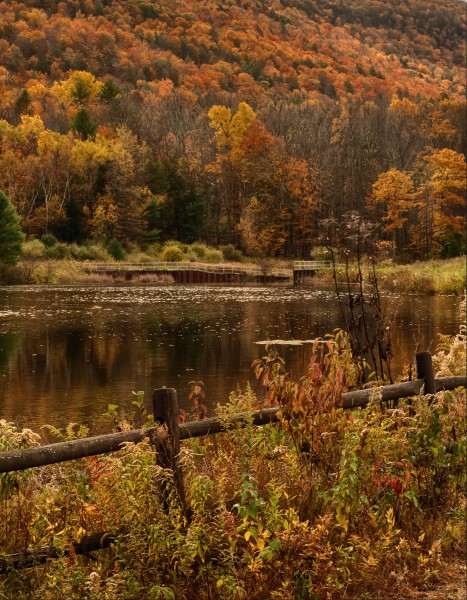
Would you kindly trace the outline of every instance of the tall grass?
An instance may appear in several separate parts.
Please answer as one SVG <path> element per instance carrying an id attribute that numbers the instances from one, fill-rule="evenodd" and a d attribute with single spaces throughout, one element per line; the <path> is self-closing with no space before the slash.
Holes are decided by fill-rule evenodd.
<path id="1" fill-rule="evenodd" d="M 464 256 L 451 259 L 427 261 L 403 265 L 394 264 L 388 260 L 377 265 L 376 271 L 380 288 L 387 291 L 405 294 L 448 294 L 461 295 L 466 286 L 466 260 Z M 332 280 L 332 269 L 321 269 L 316 276 L 320 279 Z M 337 267 L 336 273 L 339 281 L 345 281 L 345 269 Z M 350 277 L 357 281 L 358 270 L 350 268 Z"/>
<path id="2" fill-rule="evenodd" d="M 452 294 L 461 295 L 466 286 L 466 260 L 464 256 L 451 259 L 422 262 L 417 262 L 410 265 L 380 265 L 379 270 L 379 280 L 384 288 L 391 291 L 426 294 Z"/>

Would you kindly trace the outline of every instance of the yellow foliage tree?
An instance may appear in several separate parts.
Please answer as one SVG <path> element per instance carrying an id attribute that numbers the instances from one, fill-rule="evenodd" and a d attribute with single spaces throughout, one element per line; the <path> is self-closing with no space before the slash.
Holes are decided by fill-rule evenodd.
<path id="1" fill-rule="evenodd" d="M 414 185 L 411 174 L 397 169 L 392 169 L 388 171 L 380 174 L 377 180 L 372 187 L 372 200 L 375 205 L 376 211 L 382 219 L 385 224 L 385 231 L 391 235 L 395 252 L 401 252 L 409 245 L 409 229 L 408 225 L 410 212 L 416 207 L 416 197 L 414 193 Z"/>
<path id="2" fill-rule="evenodd" d="M 242 145 L 246 133 L 256 118 L 254 110 L 245 102 L 241 102 L 238 107 L 237 112 L 232 116 L 231 110 L 228 107 L 216 105 L 211 108 L 208 113 L 210 120 L 210 125 L 215 131 L 215 137 L 217 146 L 219 150 L 228 148 L 231 156 L 234 160 L 242 157 L 244 152 Z"/>
<path id="3" fill-rule="evenodd" d="M 116 227 L 118 220 L 118 209 L 112 198 L 106 194 L 97 198 L 97 205 L 91 219 L 91 230 L 93 238 L 100 240 L 110 241 L 114 236 Z"/>
<path id="4" fill-rule="evenodd" d="M 67 79 L 61 82 L 57 82 L 51 87 L 50 94 L 69 107 L 81 107 L 85 106 L 96 99 L 101 92 L 104 84 L 96 79 L 94 75 L 86 71 L 71 71 Z"/>
<path id="5" fill-rule="evenodd" d="M 403 225 L 408 221 L 408 214 L 414 203 L 414 185 L 410 174 L 396 169 L 392 169 L 382 173 L 372 187 L 373 193 L 373 198 L 376 203 L 384 206 L 384 212 L 383 221 L 387 223 L 385 228 L 387 232 L 393 232 L 402 229 Z"/>
<path id="6" fill-rule="evenodd" d="M 448 148 L 443 148 L 432 152 L 423 159 L 426 165 L 425 170 L 425 180 L 420 189 L 420 196 L 425 202 L 425 210 L 431 215 L 432 225 L 433 252 L 437 254 L 443 251 L 443 247 L 454 239 L 464 239 L 466 224 L 465 212 L 467 184 L 465 156 Z"/>

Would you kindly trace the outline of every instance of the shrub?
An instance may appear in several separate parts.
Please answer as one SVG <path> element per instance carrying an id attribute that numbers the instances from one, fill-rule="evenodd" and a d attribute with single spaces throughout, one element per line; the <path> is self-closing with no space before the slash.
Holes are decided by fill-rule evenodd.
<path id="1" fill-rule="evenodd" d="M 223 254 L 224 260 L 232 262 L 242 262 L 245 258 L 241 251 L 231 244 L 219 247 Z"/>
<path id="2" fill-rule="evenodd" d="M 197 259 L 201 261 L 205 258 L 207 251 L 208 253 L 208 248 L 205 244 L 199 243 L 195 243 L 190 246 L 190 250 L 195 254 Z"/>
<path id="3" fill-rule="evenodd" d="M 165 246 L 163 249 L 160 257 L 162 262 L 180 262 L 184 260 L 184 255 L 182 249 L 178 246 Z"/>
<path id="4" fill-rule="evenodd" d="M 107 246 L 107 250 L 110 255 L 117 261 L 124 260 L 125 256 L 125 252 L 123 247 L 121 243 L 116 239 L 112 239 Z"/>
<path id="5" fill-rule="evenodd" d="M 58 240 L 57 239 L 53 234 L 47 233 L 43 235 L 42 234 L 41 240 L 44 245 L 48 248 L 50 248 L 56 244 Z"/>
<path id="6" fill-rule="evenodd" d="M 168 240 L 164 242 L 163 247 L 163 248 L 170 247 L 178 247 L 182 252 L 186 252 L 188 248 L 188 245 L 181 242 L 177 240 Z"/>
<path id="7" fill-rule="evenodd" d="M 45 255 L 46 246 L 38 239 L 33 239 L 23 243 L 22 248 L 22 257 L 29 259 L 34 259 L 43 258 Z"/>
<path id="8" fill-rule="evenodd" d="M 13 266 L 0 263 L 0 284 L 11 285 L 17 285 L 26 284 L 31 282 L 31 278 L 32 268 L 30 264 L 23 263 Z"/>
<path id="9" fill-rule="evenodd" d="M 126 254 L 126 260 L 129 262 L 146 263 L 150 263 L 154 262 L 154 257 L 142 251 L 135 251 L 130 254 Z"/>
<path id="10" fill-rule="evenodd" d="M 190 249 L 190 250 L 187 251 L 184 256 L 184 260 L 191 262 L 197 262 L 200 260 L 197 254 Z"/>
<path id="11" fill-rule="evenodd" d="M 221 251 L 219 250 L 213 249 L 209 249 L 206 253 L 204 259 L 205 262 L 212 263 L 218 263 L 223 262 L 223 255 Z"/>
<path id="12" fill-rule="evenodd" d="M 108 261 L 111 257 L 105 248 L 98 244 L 88 244 L 80 246 L 75 243 L 69 245 L 71 257 L 77 260 L 86 261 L 84 260 Z"/>
<path id="13" fill-rule="evenodd" d="M 56 243 L 46 248 L 45 255 L 48 258 L 55 259 L 59 260 L 69 258 L 71 257 L 71 253 L 70 249 L 66 244 L 57 242 Z"/>
<path id="14" fill-rule="evenodd" d="M 153 258 L 154 259 L 158 259 L 162 249 L 162 245 L 159 243 L 152 243 L 147 246 L 145 250 L 146 254 Z"/>

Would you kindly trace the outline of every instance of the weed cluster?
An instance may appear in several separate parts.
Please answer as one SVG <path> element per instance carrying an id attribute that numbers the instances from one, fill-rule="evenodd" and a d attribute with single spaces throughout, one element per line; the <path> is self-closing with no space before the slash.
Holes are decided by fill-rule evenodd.
<path id="1" fill-rule="evenodd" d="M 460 310 L 462 322 L 456 335 L 451 336 L 440 334 L 437 354 L 433 358 L 433 363 L 437 377 L 444 376 L 460 375 L 464 374 L 467 362 L 467 336 L 466 313 L 467 297 L 464 289 L 464 298 L 460 306 Z"/>

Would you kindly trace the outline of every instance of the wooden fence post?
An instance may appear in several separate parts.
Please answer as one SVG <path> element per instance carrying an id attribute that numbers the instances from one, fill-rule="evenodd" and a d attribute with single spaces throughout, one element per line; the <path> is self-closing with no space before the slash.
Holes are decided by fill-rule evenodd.
<path id="1" fill-rule="evenodd" d="M 185 517 L 187 513 L 182 469 L 179 464 L 180 444 L 180 435 L 178 423 L 178 410 L 177 393 L 175 389 L 171 388 L 154 389 L 153 396 L 153 412 L 155 423 L 166 426 L 169 436 L 168 443 L 163 445 L 158 451 L 158 462 L 164 468 L 168 468 L 172 470 L 174 475 L 174 481 L 183 510 Z"/>
<path id="2" fill-rule="evenodd" d="M 417 379 L 424 379 L 424 394 L 436 394 L 436 386 L 432 361 L 432 354 L 428 351 L 424 352 L 417 352 L 415 356 L 415 360 L 417 375 Z"/>

